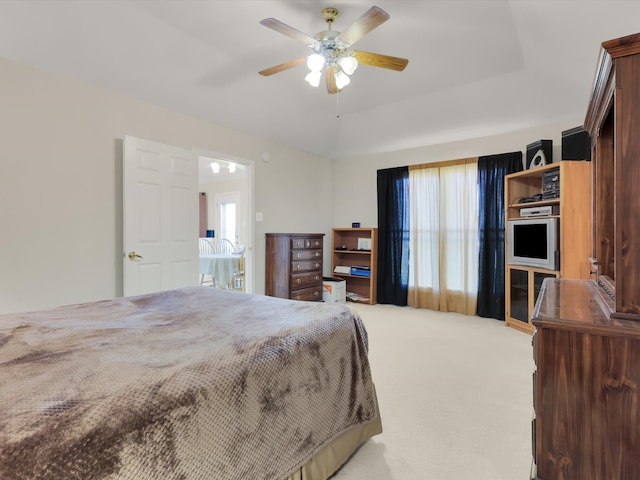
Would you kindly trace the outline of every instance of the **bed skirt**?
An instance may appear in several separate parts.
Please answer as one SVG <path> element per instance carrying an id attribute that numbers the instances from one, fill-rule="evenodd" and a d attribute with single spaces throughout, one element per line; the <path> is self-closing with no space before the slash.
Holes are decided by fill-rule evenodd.
<path id="1" fill-rule="evenodd" d="M 374 436 L 382 433 L 382 426 L 380 414 L 376 418 L 370 422 L 363 425 L 357 425 L 342 433 L 331 442 L 323 447 L 306 463 L 299 470 L 282 480 L 326 480 L 332 475 L 355 453 L 357 449 L 369 439 Z"/>

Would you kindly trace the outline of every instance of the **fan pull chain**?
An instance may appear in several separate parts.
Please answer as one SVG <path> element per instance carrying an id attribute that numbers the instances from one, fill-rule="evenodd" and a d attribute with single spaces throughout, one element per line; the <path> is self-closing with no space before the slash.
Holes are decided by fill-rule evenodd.
<path id="1" fill-rule="evenodd" d="M 339 103 L 339 95 L 341 94 L 338 92 L 340 91 L 336 92 L 336 118 L 338 119 L 340 118 Z"/>

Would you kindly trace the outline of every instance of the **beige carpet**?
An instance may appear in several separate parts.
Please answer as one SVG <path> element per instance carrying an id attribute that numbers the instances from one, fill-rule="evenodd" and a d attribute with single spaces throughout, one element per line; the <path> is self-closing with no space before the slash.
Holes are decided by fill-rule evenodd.
<path id="1" fill-rule="evenodd" d="M 371 368 L 378 395 L 384 432 L 368 441 L 332 478 L 336 480 L 529 480 L 531 463 L 532 375 L 534 368 L 532 356 L 531 336 L 507 327 L 501 321 L 408 307 L 356 305 L 351 304 L 359 312 L 369 333 Z"/>

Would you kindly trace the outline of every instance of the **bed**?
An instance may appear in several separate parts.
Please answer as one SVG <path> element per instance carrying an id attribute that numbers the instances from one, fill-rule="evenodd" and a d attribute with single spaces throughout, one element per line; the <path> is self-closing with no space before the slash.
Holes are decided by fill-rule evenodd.
<path id="1" fill-rule="evenodd" d="M 381 422 L 367 355 L 368 343 L 366 331 L 356 312 L 344 305 L 294 301 L 202 287 L 188 287 L 159 293 L 63 307 L 44 311 L 0 316 L 0 480 L 95 480 L 175 480 L 210 479 L 316 480 L 329 478 L 366 439 L 381 432 Z"/>

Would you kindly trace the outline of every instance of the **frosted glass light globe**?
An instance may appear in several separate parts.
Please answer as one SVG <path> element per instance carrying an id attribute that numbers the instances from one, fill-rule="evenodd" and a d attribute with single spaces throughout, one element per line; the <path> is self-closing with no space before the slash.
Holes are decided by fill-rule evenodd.
<path id="1" fill-rule="evenodd" d="M 341 90 L 342 89 L 350 83 L 350 79 L 349 76 L 339 69 L 335 74 L 335 79 L 337 88 Z"/>
<path id="2" fill-rule="evenodd" d="M 310 71 L 312 72 L 308 73 L 305 79 L 310 85 L 314 87 L 318 87 L 320 82 L 321 75 L 321 71 Z"/>
<path id="3" fill-rule="evenodd" d="M 309 69 L 313 72 L 321 71 L 324 66 L 325 62 L 325 57 L 322 55 L 314 53 L 307 58 L 307 65 Z"/>
<path id="4" fill-rule="evenodd" d="M 357 60 L 352 56 L 346 56 L 338 58 L 338 63 L 343 71 L 348 75 L 352 75 L 355 71 L 358 66 Z"/>

